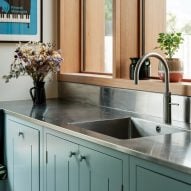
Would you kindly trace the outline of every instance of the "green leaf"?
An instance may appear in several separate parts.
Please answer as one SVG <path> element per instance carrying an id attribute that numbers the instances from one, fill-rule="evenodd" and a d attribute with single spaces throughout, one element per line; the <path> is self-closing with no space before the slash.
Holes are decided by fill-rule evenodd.
<path id="1" fill-rule="evenodd" d="M 166 54 L 169 58 L 173 58 L 172 57 L 179 48 L 180 46 L 180 44 L 182 44 L 184 40 L 182 36 L 182 33 L 178 33 L 175 32 L 171 33 L 159 33 L 157 41 L 159 43 L 159 47 L 163 52 L 164 50 L 164 54 Z"/>

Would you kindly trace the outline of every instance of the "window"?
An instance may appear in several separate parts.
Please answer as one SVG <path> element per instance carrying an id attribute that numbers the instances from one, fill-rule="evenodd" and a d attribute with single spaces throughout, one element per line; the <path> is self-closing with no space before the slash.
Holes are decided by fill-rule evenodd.
<path id="1" fill-rule="evenodd" d="M 112 73 L 113 69 L 113 23 L 113 0 L 105 0 L 105 6 L 104 4 L 105 10 L 105 35 L 104 39 L 105 45 L 105 57 L 104 72 L 108 73 Z"/>
<path id="2" fill-rule="evenodd" d="M 141 57 L 145 52 L 156 51 L 155 48 L 158 44 L 157 41 L 158 33 L 166 31 L 166 26 L 169 21 L 168 12 L 169 2 L 173 3 L 174 9 L 178 13 L 180 9 L 182 13 L 187 12 L 179 8 L 175 9 L 176 1 L 187 8 L 190 7 L 187 3 L 191 0 L 112 0 L 112 45 L 107 47 L 112 48 L 113 46 L 113 61 L 112 68 L 108 69 L 105 69 L 105 58 L 100 56 L 97 48 L 91 56 L 92 61 L 100 57 L 102 62 L 97 61 L 93 63 L 86 58 L 84 63 L 84 57 L 86 53 L 85 49 L 89 51 L 92 47 L 90 49 L 84 48 L 84 37 L 87 37 L 89 30 L 86 25 L 83 29 L 82 17 L 86 16 L 82 10 L 82 3 L 86 1 L 88 4 L 92 1 L 94 3 L 99 0 L 60 0 L 59 3 L 60 11 L 59 15 L 60 21 L 59 38 L 60 46 L 64 58 L 64 62 L 61 67 L 60 75 L 58 76 L 60 81 L 64 81 L 99 85 L 103 85 L 115 87 L 129 88 L 136 89 L 131 81 L 130 83 L 125 79 L 129 79 L 129 67 L 131 63 L 130 58 L 133 57 Z M 99 30 L 102 31 L 102 53 L 106 54 L 105 51 L 106 38 L 110 35 L 105 28 L 105 24 L 110 17 L 104 9 L 106 0 L 100 0 L 99 3 L 103 3 L 102 9 L 98 10 L 101 12 L 98 17 L 102 14 L 103 21 L 105 19 Z M 159 82 L 153 82 L 153 86 L 148 82 L 144 82 L 137 89 L 159 92 L 163 91 L 163 84 Z M 171 92 L 180 95 L 190 95 L 191 89 L 188 85 L 183 83 L 182 85 L 173 83 L 170 87 L 175 89 Z M 152 64 L 151 69 L 151 77 L 158 77 L 158 59 L 156 64 Z M 187 63 L 184 68 L 185 70 L 185 76 L 187 79 L 187 75 L 191 80 L 191 75 L 186 72 L 191 71 L 189 61 Z M 189 18 L 187 24 L 188 25 L 184 25 L 185 37 L 190 34 L 189 30 Z M 105 72 L 109 72 L 112 71 L 112 75 L 99 75 Z M 88 25 L 95 27 L 96 25 L 90 20 Z M 187 45 L 183 49 L 191 50 L 188 45 Z M 181 13 L 176 19 L 178 23 L 179 17 L 183 17 Z M 190 40 L 185 40 L 186 44 L 190 44 Z M 170 12 L 172 13 L 173 8 L 170 8 Z M 89 9 L 96 9 L 97 4 L 95 7 Z M 94 33 L 94 37 L 99 33 Z M 185 60 L 189 60 L 187 55 Z M 184 50 L 183 55 L 187 54 Z M 85 33 L 81 32 L 86 29 Z M 85 61 L 87 65 L 84 67 Z"/>
<path id="3" fill-rule="evenodd" d="M 183 34 L 184 42 L 181 46 L 179 51 L 177 52 L 175 56 L 181 58 L 184 68 L 184 78 L 188 78 L 191 79 L 191 32 L 191 13 L 190 9 L 191 5 L 191 1 L 189 0 L 167 0 L 166 3 L 166 31 L 168 32 L 172 32 L 170 31 L 174 30 L 178 32 L 182 32 Z"/>
<path id="4" fill-rule="evenodd" d="M 61 73 L 87 73 L 112 74 L 111 76 L 115 78 L 129 78 L 129 73 L 130 57 L 137 57 L 139 53 L 139 14 L 137 10 L 140 6 L 138 0 L 63 0 L 60 3 L 60 46 L 64 58 L 64 62 L 61 67 Z"/>
<path id="5" fill-rule="evenodd" d="M 182 32 L 184 38 L 184 42 L 175 56 L 181 59 L 183 63 L 184 71 L 184 79 L 191 79 L 191 56 L 190 52 L 191 48 L 191 13 L 189 9 L 191 6 L 191 0 L 143 0 L 144 4 L 145 4 L 144 9 L 144 34 L 143 52 L 157 51 L 153 49 L 158 46 L 157 40 L 159 32 L 172 32 L 172 30 L 178 32 Z M 152 64 L 152 76 L 158 77 L 158 69 L 157 64 Z"/>

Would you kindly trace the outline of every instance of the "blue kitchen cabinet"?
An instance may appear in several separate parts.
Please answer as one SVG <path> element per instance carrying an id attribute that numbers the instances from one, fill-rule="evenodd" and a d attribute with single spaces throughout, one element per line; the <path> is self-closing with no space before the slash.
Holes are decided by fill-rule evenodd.
<path id="1" fill-rule="evenodd" d="M 94 150 L 81 146 L 80 147 L 80 152 L 79 150 L 80 156 L 79 158 L 80 162 L 80 177 L 79 175 L 80 181 L 80 191 L 122 191 L 123 187 L 123 183 L 122 185 L 123 179 L 123 173 L 122 175 L 123 167 L 122 160 Z"/>
<path id="2" fill-rule="evenodd" d="M 54 136 L 50 134 L 46 134 L 46 176 L 45 174 L 46 180 L 46 191 L 77 191 L 78 189 L 78 161 L 77 157 L 78 151 L 78 145 L 70 142 L 58 137 Z"/>
<path id="3" fill-rule="evenodd" d="M 2 110 L 0 110 L 0 164 L 4 164 L 4 111 Z M 1 180 L 0 178 L 0 191 L 2 191 L 6 190 L 5 187 L 5 186 L 6 181 L 5 180 Z"/>
<path id="4" fill-rule="evenodd" d="M 64 136 L 64 134 L 58 133 L 52 131 L 51 133 L 45 133 L 46 138 L 45 142 L 46 146 L 46 165 L 45 167 L 46 171 L 45 175 L 46 179 L 46 191 L 110 191 L 122 191 L 123 187 L 123 162 L 122 160 L 107 154 L 107 149 L 105 149 L 106 153 L 95 150 L 91 143 L 87 144 L 80 144 L 83 142 L 73 138 L 70 139 L 69 136 Z M 91 145 L 89 149 L 84 145 Z"/>
<path id="5" fill-rule="evenodd" d="M 0 191 L 6 191 L 6 181 L 4 180 L 0 180 Z"/>
<path id="6" fill-rule="evenodd" d="M 130 191 L 190 191 L 191 189 L 191 182 L 190 175 L 185 173 L 168 168 L 161 165 L 155 164 L 154 163 L 139 159 L 135 157 L 130 157 Z"/>
<path id="7" fill-rule="evenodd" d="M 40 191 L 40 130 L 34 125 L 10 116 L 6 116 L 6 120 L 5 123 L 6 127 L 5 134 L 5 159 L 7 163 L 8 170 L 7 191 Z"/>

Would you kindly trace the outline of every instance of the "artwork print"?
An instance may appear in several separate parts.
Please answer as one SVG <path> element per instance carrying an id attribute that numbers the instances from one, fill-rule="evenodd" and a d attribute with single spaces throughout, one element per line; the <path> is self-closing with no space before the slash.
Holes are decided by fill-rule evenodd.
<path id="1" fill-rule="evenodd" d="M 0 41 L 28 41 L 33 40 L 40 41 L 41 34 L 40 27 L 41 23 L 40 22 L 40 4 L 40 0 L 0 0 Z"/>

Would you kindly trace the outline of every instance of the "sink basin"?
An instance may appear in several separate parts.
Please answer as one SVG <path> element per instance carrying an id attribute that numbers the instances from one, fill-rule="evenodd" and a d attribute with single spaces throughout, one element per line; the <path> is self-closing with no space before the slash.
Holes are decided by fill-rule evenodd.
<path id="1" fill-rule="evenodd" d="M 71 123 L 79 127 L 83 128 L 99 133 L 120 139 L 127 139 L 138 138 L 142 137 L 159 135 L 166 134 L 170 134 L 172 133 L 181 131 L 180 129 L 167 125 L 161 124 L 146 120 L 138 118 L 134 118 L 130 117 L 129 118 L 125 118 L 109 120 L 95 121 L 89 122 L 85 122 Z"/>

